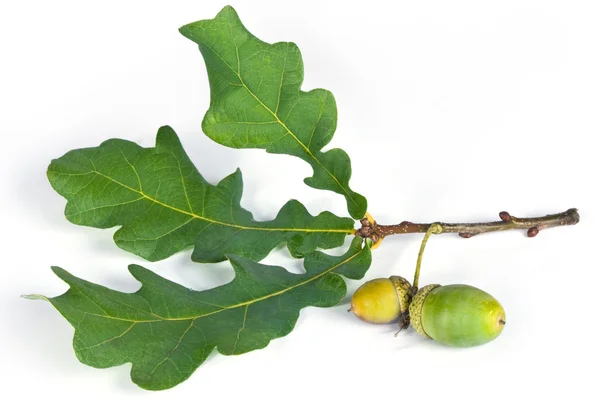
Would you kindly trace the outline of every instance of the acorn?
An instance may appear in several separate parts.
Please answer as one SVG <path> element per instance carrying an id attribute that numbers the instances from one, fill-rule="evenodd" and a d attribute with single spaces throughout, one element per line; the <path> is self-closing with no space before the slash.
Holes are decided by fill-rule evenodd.
<path id="1" fill-rule="evenodd" d="M 465 347 L 480 345 L 495 339 L 503 330 L 506 319 L 504 310 L 498 301 L 487 293 L 473 286 L 459 284 L 442 286 L 433 284 L 425 286 L 417 291 L 406 279 L 398 276 L 392 276 L 387 279 L 383 278 L 371 280 L 360 287 L 352 297 L 350 310 L 363 321 L 374 323 L 389 323 L 397 321 L 401 329 L 407 328 L 409 324 L 419 333 L 448 346 Z"/>
<path id="2" fill-rule="evenodd" d="M 416 331 L 445 345 L 459 347 L 468 347 L 484 344 L 496 338 L 502 331 L 506 322 L 505 310 L 496 299 L 486 292 L 473 286 L 460 284 L 442 286 L 438 285 L 428 285 L 421 288 L 412 300 L 409 309 L 411 324 Z"/>
<path id="3" fill-rule="evenodd" d="M 389 278 L 378 278 L 367 282 L 357 289 L 352 298 L 350 310 L 360 319 L 366 322 L 378 324 L 385 324 L 397 321 L 403 313 L 407 315 L 412 294 L 410 283 L 404 278 L 397 276 L 392 276 Z"/>

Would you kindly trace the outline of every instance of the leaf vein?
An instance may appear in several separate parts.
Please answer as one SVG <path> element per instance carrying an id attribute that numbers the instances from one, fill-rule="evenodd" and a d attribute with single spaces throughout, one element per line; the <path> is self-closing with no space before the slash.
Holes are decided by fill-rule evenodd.
<path id="1" fill-rule="evenodd" d="M 162 202 L 144 193 L 129 186 L 114 179 L 113 178 L 98 171 L 95 171 L 95 173 L 131 191 L 138 193 L 144 198 L 161 206 L 186 215 L 192 216 L 193 218 L 224 226 L 237 228 L 241 230 L 270 231 L 292 232 L 296 232 L 300 231 L 310 233 L 340 233 L 353 234 L 354 230 L 334 229 L 301 229 L 279 228 L 255 227 L 238 225 L 233 223 L 229 223 L 204 217 L 189 211 L 184 210 Z"/>

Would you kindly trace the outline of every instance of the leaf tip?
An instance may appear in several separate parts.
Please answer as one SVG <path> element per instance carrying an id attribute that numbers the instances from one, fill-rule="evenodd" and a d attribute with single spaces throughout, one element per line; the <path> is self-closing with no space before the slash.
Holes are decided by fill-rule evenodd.
<path id="1" fill-rule="evenodd" d="M 239 19 L 238 15 L 235 9 L 230 5 L 225 5 L 219 12 L 214 19 L 202 20 L 186 24 L 182 26 L 178 29 L 180 34 L 189 39 L 197 43 L 198 43 L 196 37 L 194 33 L 199 24 L 206 22 L 223 18 L 227 19 L 233 16 Z"/>
<path id="2" fill-rule="evenodd" d="M 48 165 L 47 169 L 46 170 L 46 174 L 49 179 L 51 178 L 51 174 L 55 171 L 53 171 L 53 167 L 54 167 L 56 163 L 56 159 L 52 159 Z"/>
<path id="3" fill-rule="evenodd" d="M 156 136 L 156 146 L 158 147 L 164 145 L 172 145 L 174 142 L 181 146 L 180 141 L 178 135 L 172 127 L 168 125 L 162 125 L 158 130 Z"/>
<path id="4" fill-rule="evenodd" d="M 31 300 L 40 300 L 49 301 L 49 300 L 46 296 L 38 294 L 27 294 L 25 295 L 20 295 L 21 298 Z"/>
<path id="5" fill-rule="evenodd" d="M 235 171 L 231 174 L 232 179 L 236 182 L 236 185 L 238 185 L 242 187 L 243 189 L 243 176 L 242 171 L 238 166 Z"/>
<path id="6" fill-rule="evenodd" d="M 233 200 L 234 200 L 238 203 L 240 202 L 243 189 L 243 177 L 241 169 L 238 167 L 235 171 L 222 179 L 217 185 L 217 187 L 224 188 L 229 188 L 233 189 L 236 196 Z"/>
<path id="7" fill-rule="evenodd" d="M 54 274 L 58 277 L 65 282 L 70 285 L 79 279 L 77 278 L 64 269 L 58 266 L 51 266 L 51 269 Z"/>
<path id="8" fill-rule="evenodd" d="M 167 125 L 162 125 L 158 130 L 158 134 L 165 133 L 175 134 L 175 132 L 173 128 L 171 126 Z"/>
<path id="9" fill-rule="evenodd" d="M 237 15 L 237 13 L 234 7 L 230 5 L 226 5 L 221 9 L 217 15 L 217 17 L 220 17 L 222 15 L 228 15 L 233 13 L 233 14 Z"/>
<path id="10" fill-rule="evenodd" d="M 188 38 L 187 31 L 188 33 L 188 28 L 189 24 L 187 24 L 178 28 L 178 30 L 180 34 L 187 38 Z"/>
<path id="11" fill-rule="evenodd" d="M 143 271 L 147 271 L 147 269 L 142 266 L 135 264 L 129 264 L 127 268 L 131 275 L 137 280 L 139 280 L 139 277 L 138 277 Z"/>

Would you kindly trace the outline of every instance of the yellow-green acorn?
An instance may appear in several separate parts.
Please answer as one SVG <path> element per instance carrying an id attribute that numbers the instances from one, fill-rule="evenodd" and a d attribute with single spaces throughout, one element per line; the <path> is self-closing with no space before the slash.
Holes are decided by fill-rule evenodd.
<path id="1" fill-rule="evenodd" d="M 357 317 L 366 322 L 378 324 L 384 324 L 393 322 L 398 320 L 403 313 L 407 313 L 411 294 L 411 284 L 405 279 L 398 276 L 392 276 L 389 278 L 378 278 L 367 282 L 357 289 L 352 298 L 350 311 L 352 311 Z"/>

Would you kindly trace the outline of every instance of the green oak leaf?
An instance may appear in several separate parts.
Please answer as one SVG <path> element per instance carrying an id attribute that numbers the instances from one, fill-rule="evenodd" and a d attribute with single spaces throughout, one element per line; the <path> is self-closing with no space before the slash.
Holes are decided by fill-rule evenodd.
<path id="1" fill-rule="evenodd" d="M 228 5 L 213 20 L 203 20 L 183 26 L 179 31 L 186 37 L 198 44 L 206 64 L 211 91 L 210 107 L 204 118 L 202 125 L 205 134 L 218 143 L 235 148 L 264 148 L 269 152 L 297 156 L 310 164 L 314 172 L 313 176 L 305 179 L 305 184 L 318 189 L 331 190 L 344 196 L 351 216 L 358 220 L 365 215 L 367 203 L 364 197 L 350 189 L 351 166 L 349 156 L 342 149 L 333 149 L 326 152 L 321 151 L 331 140 L 337 124 L 337 107 L 332 93 L 323 89 L 317 89 L 306 92 L 300 90 L 304 75 L 302 57 L 296 44 L 284 42 L 269 44 L 253 36 L 243 25 L 234 9 Z"/>
<path id="2" fill-rule="evenodd" d="M 240 256 L 228 256 L 237 276 L 228 284 L 206 291 L 194 291 L 169 281 L 140 266 L 130 265 L 129 271 L 143 285 L 137 292 L 129 294 L 116 291 L 82 280 L 57 267 L 53 268 L 54 273 L 71 287 L 67 292 L 55 298 L 49 298 L 39 295 L 29 295 L 25 298 L 48 300 L 70 323 L 75 329 L 73 344 L 75 352 L 80 361 L 93 367 L 104 368 L 132 363 L 131 377 L 134 383 L 145 389 L 156 390 L 171 388 L 187 379 L 206 359 L 215 348 L 223 355 L 237 355 L 266 347 L 272 339 L 283 337 L 292 331 L 302 308 L 310 306 L 330 307 L 339 303 L 346 294 L 346 284 L 340 275 L 353 279 L 362 279 L 372 260 L 369 247 L 361 247 L 362 239 L 356 237 L 347 253 L 337 257 L 318 252 L 309 253 L 304 260 L 306 274 L 293 274 L 280 267 L 259 264 Z"/>
<path id="3" fill-rule="evenodd" d="M 283 206 L 273 221 L 255 222 L 251 213 L 240 206 L 243 184 L 239 169 L 215 186 L 206 182 L 185 153 L 175 132 L 169 127 L 163 127 L 158 130 L 155 148 L 143 148 L 132 142 L 119 139 L 108 140 L 97 147 L 74 150 L 51 162 L 47 174 L 52 187 L 68 201 L 65 212 L 67 219 L 76 224 L 100 228 L 121 227 L 114 235 L 115 242 L 119 247 L 151 261 L 163 259 L 194 245 L 192 260 L 200 262 L 218 262 L 226 259 L 226 254 L 235 254 L 259 261 L 278 245 L 285 241 L 293 257 L 302 257 L 318 248 L 333 248 L 341 245 L 347 235 L 353 233 L 353 219 L 341 218 L 324 211 L 314 218 L 297 200 L 292 200 Z"/>

